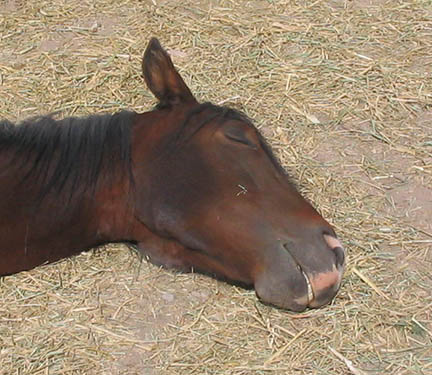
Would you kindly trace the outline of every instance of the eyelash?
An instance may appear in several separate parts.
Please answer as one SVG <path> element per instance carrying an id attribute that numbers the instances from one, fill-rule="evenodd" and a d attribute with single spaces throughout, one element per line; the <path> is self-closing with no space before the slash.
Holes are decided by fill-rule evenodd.
<path id="1" fill-rule="evenodd" d="M 230 135 L 231 134 L 226 134 L 226 137 L 231 140 L 245 145 L 252 146 L 250 142 L 247 139 L 234 136 Z"/>
<path id="2" fill-rule="evenodd" d="M 230 134 L 225 134 L 226 137 L 231 140 L 238 143 L 242 144 L 251 148 L 255 150 L 257 149 L 257 147 L 254 143 L 250 142 L 247 138 L 238 137 Z"/>

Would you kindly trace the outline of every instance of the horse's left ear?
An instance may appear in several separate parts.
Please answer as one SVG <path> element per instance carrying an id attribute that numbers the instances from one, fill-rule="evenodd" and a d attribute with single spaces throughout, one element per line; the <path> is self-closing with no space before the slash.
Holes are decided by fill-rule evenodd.
<path id="1" fill-rule="evenodd" d="M 169 55 L 162 47 L 156 38 L 152 38 L 149 43 L 144 54 L 142 64 L 143 76 L 148 87 L 162 105 L 172 105 L 190 102 L 196 102 L 196 100 L 187 86 L 175 68 Z"/>

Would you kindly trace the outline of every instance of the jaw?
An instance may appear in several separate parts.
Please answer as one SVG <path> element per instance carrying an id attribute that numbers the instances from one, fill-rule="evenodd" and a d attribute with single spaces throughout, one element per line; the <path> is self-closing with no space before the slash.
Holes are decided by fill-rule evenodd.
<path id="1" fill-rule="evenodd" d="M 138 243 L 138 249 L 150 262 L 156 265 L 174 269 L 184 272 L 195 271 L 212 276 L 220 280 L 247 288 L 253 286 L 257 295 L 262 302 L 281 308 L 299 312 L 303 311 L 308 307 L 317 308 L 329 303 L 337 293 L 340 284 L 341 274 L 336 268 L 330 272 L 309 275 L 300 268 L 293 262 L 281 260 L 274 262 L 274 266 L 261 273 L 255 280 L 239 267 L 226 266 L 226 263 L 215 257 L 212 257 L 201 251 L 187 248 L 175 241 L 154 236 L 156 237 Z"/>
<path id="2" fill-rule="evenodd" d="M 303 311 L 308 307 L 317 308 L 331 301 L 338 291 L 342 274 L 340 269 L 334 266 L 331 270 L 317 273 L 304 269 L 290 253 L 285 248 L 277 246 L 266 251 L 266 257 L 258 260 L 253 256 L 240 258 L 238 249 L 226 249 L 222 252 L 194 249 L 186 246 L 177 240 L 161 237 L 148 230 L 141 227 L 137 248 L 151 263 L 168 268 L 173 268 L 183 272 L 197 271 L 237 285 L 245 287 L 254 286 L 257 295 L 263 302 L 277 307 L 294 311 Z M 231 254 L 229 259 L 216 255 L 225 253 Z M 240 252 L 244 255 L 246 250 Z"/>
<path id="3" fill-rule="evenodd" d="M 155 265 L 170 269 L 174 269 L 183 272 L 197 272 L 208 275 L 227 282 L 247 288 L 252 286 L 253 282 L 251 276 L 246 272 L 244 272 L 243 267 L 235 267 L 227 261 L 215 256 L 210 255 L 206 252 L 199 249 L 193 249 L 185 246 L 176 240 L 160 237 L 147 230 L 147 236 L 141 240 L 137 242 L 136 247 L 142 255 L 144 255 L 148 261 Z"/>

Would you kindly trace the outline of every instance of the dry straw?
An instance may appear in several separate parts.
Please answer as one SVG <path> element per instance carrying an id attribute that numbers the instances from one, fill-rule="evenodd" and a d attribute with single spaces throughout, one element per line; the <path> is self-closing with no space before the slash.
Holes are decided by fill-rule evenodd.
<path id="1" fill-rule="evenodd" d="M 330 306 L 296 315 L 259 304 L 253 293 L 198 275 L 181 275 L 140 263 L 136 256 L 123 246 L 109 246 L 68 260 L 0 280 L 0 374 L 392 374 L 432 374 L 432 189 L 432 13 L 430 1 L 377 1 L 369 0 L 300 2 L 290 1 L 76 1 L 0 1 L 0 116 L 13 120 L 58 110 L 65 116 L 102 111 L 111 112 L 124 108 L 145 111 L 154 103 L 140 76 L 140 57 L 150 36 L 158 36 L 171 53 L 178 67 L 199 99 L 231 105 L 248 113 L 269 140 L 303 192 L 335 227 L 349 251 L 349 263 L 340 294 Z"/>

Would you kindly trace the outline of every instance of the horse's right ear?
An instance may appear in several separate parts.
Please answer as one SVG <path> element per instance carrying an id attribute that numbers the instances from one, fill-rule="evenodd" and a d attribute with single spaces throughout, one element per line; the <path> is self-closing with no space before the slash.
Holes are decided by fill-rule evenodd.
<path id="1" fill-rule="evenodd" d="M 187 86 L 175 68 L 169 55 L 162 47 L 156 38 L 152 38 L 149 43 L 144 54 L 142 64 L 143 76 L 148 87 L 162 105 L 172 105 L 190 102 L 196 102 L 196 100 Z"/>

